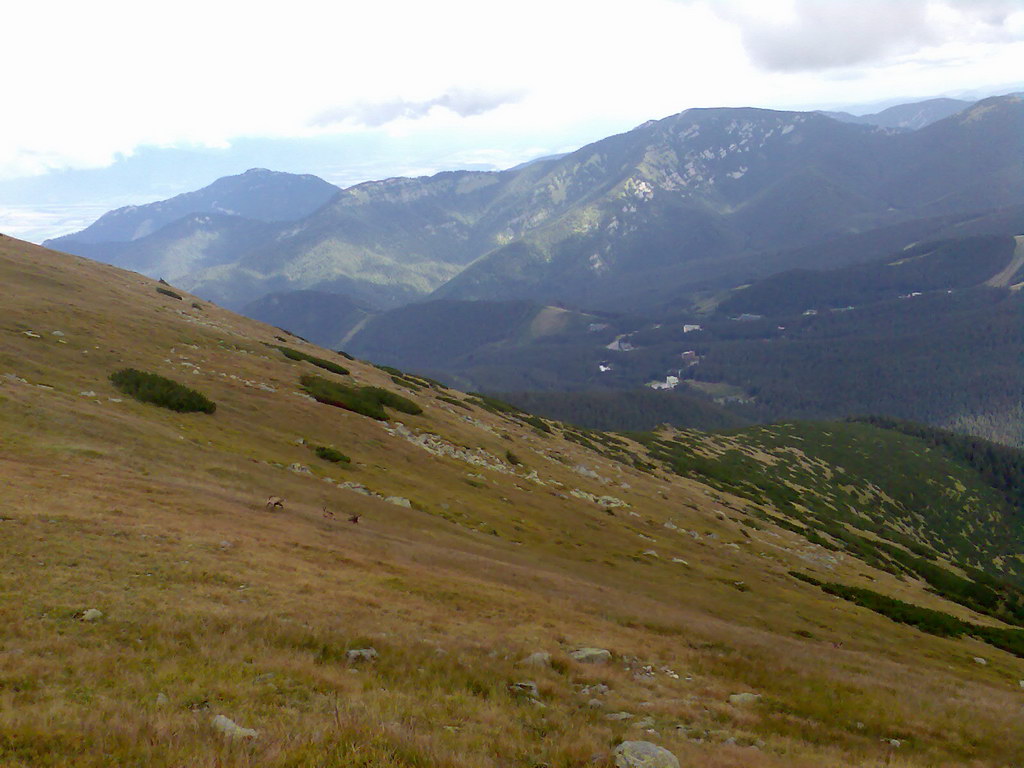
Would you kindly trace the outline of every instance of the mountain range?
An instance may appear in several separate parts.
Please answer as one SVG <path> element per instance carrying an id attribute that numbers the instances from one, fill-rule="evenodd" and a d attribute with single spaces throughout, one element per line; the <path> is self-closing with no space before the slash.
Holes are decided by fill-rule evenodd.
<path id="1" fill-rule="evenodd" d="M 1013 94 L 969 104 L 940 100 L 897 106 L 852 123 L 850 116 L 754 109 L 692 109 L 562 155 L 541 159 L 501 172 L 448 172 L 429 177 L 387 179 L 338 190 L 314 178 L 253 171 L 163 203 L 111 212 L 82 232 L 47 244 L 173 281 L 176 286 L 313 340 L 470 388 L 519 396 L 559 390 L 625 390 L 674 378 L 697 396 L 733 411 L 714 419 L 828 418 L 873 413 L 967 429 L 1013 444 L 1021 439 L 1021 381 L 1014 364 L 1022 350 L 1012 322 L 1019 303 L 1013 268 L 1013 237 L 1024 230 L 1024 98 Z M 891 265 L 924 242 L 935 244 L 919 255 L 926 272 Z M 707 328 L 695 336 L 675 338 L 683 324 Z M 878 391 L 852 385 L 871 380 Z M 899 293 L 924 295 L 911 303 Z M 978 329 L 992 330 L 979 344 Z"/>

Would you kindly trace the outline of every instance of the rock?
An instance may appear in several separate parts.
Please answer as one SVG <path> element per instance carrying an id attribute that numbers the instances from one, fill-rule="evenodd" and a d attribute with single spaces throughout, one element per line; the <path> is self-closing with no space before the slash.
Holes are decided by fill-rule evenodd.
<path id="1" fill-rule="evenodd" d="M 570 656 L 575 660 L 581 663 L 594 664 L 603 664 L 608 663 L 611 659 L 611 652 L 605 649 L 588 647 L 584 647 L 570 652 Z"/>
<path id="2" fill-rule="evenodd" d="M 669 750 L 646 741 L 626 741 L 617 746 L 614 751 L 616 768 L 679 768 L 679 761 Z"/>
<path id="3" fill-rule="evenodd" d="M 652 549 L 648 549 L 643 551 L 642 555 L 655 558 L 659 557 L 656 551 Z"/>
<path id="4" fill-rule="evenodd" d="M 530 666 L 539 667 L 550 666 L 551 660 L 551 654 L 543 651 L 539 651 L 530 654 L 519 661 L 518 664 L 522 666 Z"/>
<path id="5" fill-rule="evenodd" d="M 96 397 L 96 392 L 94 391 L 89 390 L 87 391 L 83 391 L 79 392 L 79 395 L 85 397 Z"/>
<path id="6" fill-rule="evenodd" d="M 219 548 L 223 550 L 232 549 L 233 545 L 230 541 L 226 540 L 219 541 Z"/>
<path id="7" fill-rule="evenodd" d="M 633 717 L 632 713 L 621 711 L 620 712 L 610 713 L 605 715 L 605 719 L 611 721 L 618 721 L 625 720 L 629 719 Z"/>
<path id="8" fill-rule="evenodd" d="M 973 657 L 973 661 L 978 664 L 984 666 L 988 664 L 987 660 L 981 657 Z"/>
<path id="9" fill-rule="evenodd" d="M 528 681 L 512 683 L 508 686 L 510 691 L 516 695 L 524 695 L 535 699 L 539 697 L 539 692 L 536 683 Z"/>
<path id="10" fill-rule="evenodd" d="M 1020 688 L 1024 688 L 1024 680 L 1020 680 L 1019 679 L 1018 684 Z"/>
<path id="11" fill-rule="evenodd" d="M 598 683 L 596 684 L 583 686 L 580 690 L 581 695 L 592 695 L 590 694 L 602 695 L 607 694 L 610 690 L 609 686 L 603 683 Z"/>
<path id="12" fill-rule="evenodd" d="M 28 337 L 31 338 L 38 339 L 42 337 L 38 334 L 32 331 L 23 331 L 22 333 Z"/>
<path id="13" fill-rule="evenodd" d="M 654 718 L 650 716 L 646 716 L 634 722 L 634 726 L 644 730 L 653 728 L 655 724 Z"/>
<path id="14" fill-rule="evenodd" d="M 156 697 L 155 702 L 157 706 L 163 706 L 169 704 L 169 699 L 163 692 L 159 692 Z"/>
<path id="15" fill-rule="evenodd" d="M 731 704 L 738 705 L 748 705 L 757 703 L 761 699 L 761 695 L 747 692 L 730 695 L 728 699 Z"/>
<path id="16" fill-rule="evenodd" d="M 104 617 L 104 615 L 99 609 L 91 608 L 84 611 L 80 618 L 82 621 L 89 622 L 95 622 Z"/>
<path id="17" fill-rule="evenodd" d="M 211 723 L 215 729 L 219 731 L 229 738 L 238 739 L 253 739 L 258 736 L 258 732 L 254 729 L 246 728 L 240 726 L 230 719 L 223 715 L 217 715 L 212 718 Z"/>
<path id="18" fill-rule="evenodd" d="M 604 704 L 600 699 L 592 698 L 586 702 L 586 706 L 592 709 L 598 709 L 603 708 Z"/>
<path id="19" fill-rule="evenodd" d="M 894 748 L 899 748 L 902 742 L 900 740 L 892 738 L 887 739 L 883 739 L 883 742 L 888 744 Z"/>
<path id="20" fill-rule="evenodd" d="M 59 330 L 55 330 L 51 332 L 51 336 L 52 335 L 56 337 L 63 337 L 65 336 L 64 332 L 63 332 Z"/>
<path id="21" fill-rule="evenodd" d="M 403 497 L 397 496 L 390 496 L 383 499 L 388 503 L 398 506 L 406 508 L 411 508 L 411 503 L 409 499 Z"/>
<path id="22" fill-rule="evenodd" d="M 312 473 L 310 469 L 306 466 L 299 463 L 294 463 L 289 465 L 288 469 L 293 472 L 300 474 L 311 475 Z"/>
<path id="23" fill-rule="evenodd" d="M 379 655 L 374 648 L 367 648 L 363 649 L 354 649 L 347 651 L 346 656 L 349 662 L 352 663 L 363 661 L 369 661 L 371 662 L 377 659 Z"/>

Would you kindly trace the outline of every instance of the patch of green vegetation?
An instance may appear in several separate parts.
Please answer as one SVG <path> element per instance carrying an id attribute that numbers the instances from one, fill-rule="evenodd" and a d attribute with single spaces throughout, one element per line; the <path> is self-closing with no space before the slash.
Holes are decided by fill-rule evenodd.
<path id="1" fill-rule="evenodd" d="M 524 413 L 520 409 L 512 405 L 497 398 L 474 392 L 468 392 L 467 402 L 494 413 L 506 415 L 516 415 Z"/>
<path id="2" fill-rule="evenodd" d="M 156 292 L 178 300 L 183 300 L 183 296 L 174 291 L 160 286 L 156 286 Z"/>
<path id="3" fill-rule="evenodd" d="M 967 622 L 943 612 L 914 605 L 867 589 L 828 582 L 823 583 L 814 578 L 796 571 L 790 571 L 788 575 L 820 588 L 824 591 L 874 611 L 896 622 L 907 624 L 927 633 L 942 637 L 958 638 L 964 636 L 973 636 L 989 644 L 1018 656 L 1024 658 L 1024 631 L 1020 630 L 982 626 Z"/>
<path id="4" fill-rule="evenodd" d="M 283 346 L 277 346 L 276 348 L 289 359 L 297 361 L 305 361 L 336 374 L 343 375 L 347 375 L 350 373 L 348 369 L 336 363 L 322 358 L 316 357 L 292 348 Z"/>
<path id="5" fill-rule="evenodd" d="M 1013 467 L 1015 461 L 974 457 L 977 468 L 903 429 L 898 431 L 860 422 L 817 423 L 801 422 L 748 428 L 728 433 L 704 435 L 677 432 L 669 439 L 651 432 L 630 435 L 646 448 L 650 457 L 675 473 L 705 482 L 713 487 L 774 508 L 777 514 L 759 516 L 829 549 L 841 549 L 876 568 L 924 579 L 936 593 L 974 609 L 1017 624 L 1024 616 L 1024 594 L 1012 583 L 1024 579 L 1021 556 L 1024 552 L 1024 521 L 1011 505 L 1005 489 L 987 478 L 980 468 Z M 963 578 L 937 560 L 941 555 L 968 574 Z M 974 524 L 979 518 L 988 521 L 984 527 Z M 969 453 L 968 439 L 960 448 Z"/>
<path id="6" fill-rule="evenodd" d="M 382 388 L 365 386 L 361 387 L 343 385 L 314 375 L 303 375 L 300 380 L 303 389 L 319 402 L 337 407 L 379 420 L 387 420 L 386 406 L 410 415 L 419 415 L 423 410 L 415 403 L 402 396 Z"/>
<path id="7" fill-rule="evenodd" d="M 211 414 L 216 411 L 216 404 L 201 393 L 160 375 L 131 368 L 125 368 L 110 375 L 110 380 L 121 392 L 141 401 L 157 405 L 178 412 L 199 412 Z"/>
<path id="8" fill-rule="evenodd" d="M 552 432 L 551 428 L 544 419 L 534 415 L 530 415 L 522 418 L 523 422 L 537 430 L 544 433 L 551 434 Z"/>
<path id="9" fill-rule="evenodd" d="M 352 461 L 349 457 L 332 447 L 326 446 L 315 446 L 313 450 L 316 456 L 324 460 L 335 463 L 341 463 L 348 464 Z"/>
<path id="10" fill-rule="evenodd" d="M 444 395 L 437 395 L 437 399 L 468 411 L 473 411 L 472 406 L 462 401 L 455 398 Z"/>

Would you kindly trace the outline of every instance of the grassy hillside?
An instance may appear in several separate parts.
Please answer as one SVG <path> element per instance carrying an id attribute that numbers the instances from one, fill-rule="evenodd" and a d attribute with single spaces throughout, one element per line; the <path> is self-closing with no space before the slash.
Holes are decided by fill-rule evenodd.
<path id="1" fill-rule="evenodd" d="M 789 574 L 876 593 L 997 631 L 1014 625 L 941 594 L 920 576 L 854 550 L 833 550 L 792 529 L 821 523 L 853 498 L 866 519 L 887 518 L 914 543 L 935 548 L 938 567 L 958 575 L 956 530 L 977 544 L 964 557 L 999 552 L 1007 571 L 1015 552 L 999 545 L 1004 497 L 901 434 L 872 454 L 882 430 L 848 425 L 852 441 L 833 440 L 827 427 L 788 427 L 716 437 L 690 433 L 626 436 L 581 431 L 324 350 L 191 297 L 174 298 L 149 279 L 0 237 L 0 478 L 5 490 L 0 515 L 0 634 L 0 765 L 28 766 L 612 766 L 614 747 L 627 738 L 656 741 L 685 765 L 737 768 L 1010 765 L 1024 760 L 1018 733 L 1024 661 L 971 631 L 940 638 Z M 157 375 L 209 398 L 213 412 L 180 413 L 120 392 L 108 378 L 125 367 Z M 385 421 L 313 400 L 300 383 L 308 376 L 375 396 Z M 722 456 L 731 444 L 745 456 L 738 479 L 695 472 L 669 459 Z M 748 488 L 746 475 L 808 488 L 808 504 Z M 580 662 L 572 653 L 588 646 L 610 651 L 606 663 Z M 902 476 L 926 479 L 919 506 L 898 481 Z M 254 732 L 217 730 L 218 715 Z M 535 651 L 551 654 L 534 667 L 521 661 Z"/>

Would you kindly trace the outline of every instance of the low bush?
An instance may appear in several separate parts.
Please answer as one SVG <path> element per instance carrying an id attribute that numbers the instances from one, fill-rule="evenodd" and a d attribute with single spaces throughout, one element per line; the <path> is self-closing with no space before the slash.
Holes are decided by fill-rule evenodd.
<path id="1" fill-rule="evenodd" d="M 283 346 L 276 347 L 288 358 L 292 360 L 309 362 L 316 366 L 340 375 L 349 375 L 349 370 L 338 364 L 322 358 L 316 357 L 292 348 Z"/>
<path id="2" fill-rule="evenodd" d="M 305 391 L 319 402 L 337 407 L 379 420 L 387 420 L 386 406 L 411 415 L 419 415 L 423 411 L 417 404 L 398 394 L 376 387 L 363 387 L 347 386 L 312 375 L 303 375 L 300 380 L 301 384 Z"/>
<path id="3" fill-rule="evenodd" d="M 172 290 L 158 286 L 156 288 L 156 292 L 170 297 L 179 300 L 183 300 L 183 296 Z"/>
<path id="4" fill-rule="evenodd" d="M 313 450 L 317 457 L 335 463 L 343 463 L 347 464 L 351 462 L 350 458 L 334 448 L 326 446 L 316 446 Z"/>
<path id="5" fill-rule="evenodd" d="M 142 401 L 164 407 L 177 412 L 201 412 L 211 414 L 216 410 L 216 404 L 201 393 L 160 375 L 131 368 L 125 368 L 110 375 L 111 382 L 123 393 Z"/>

